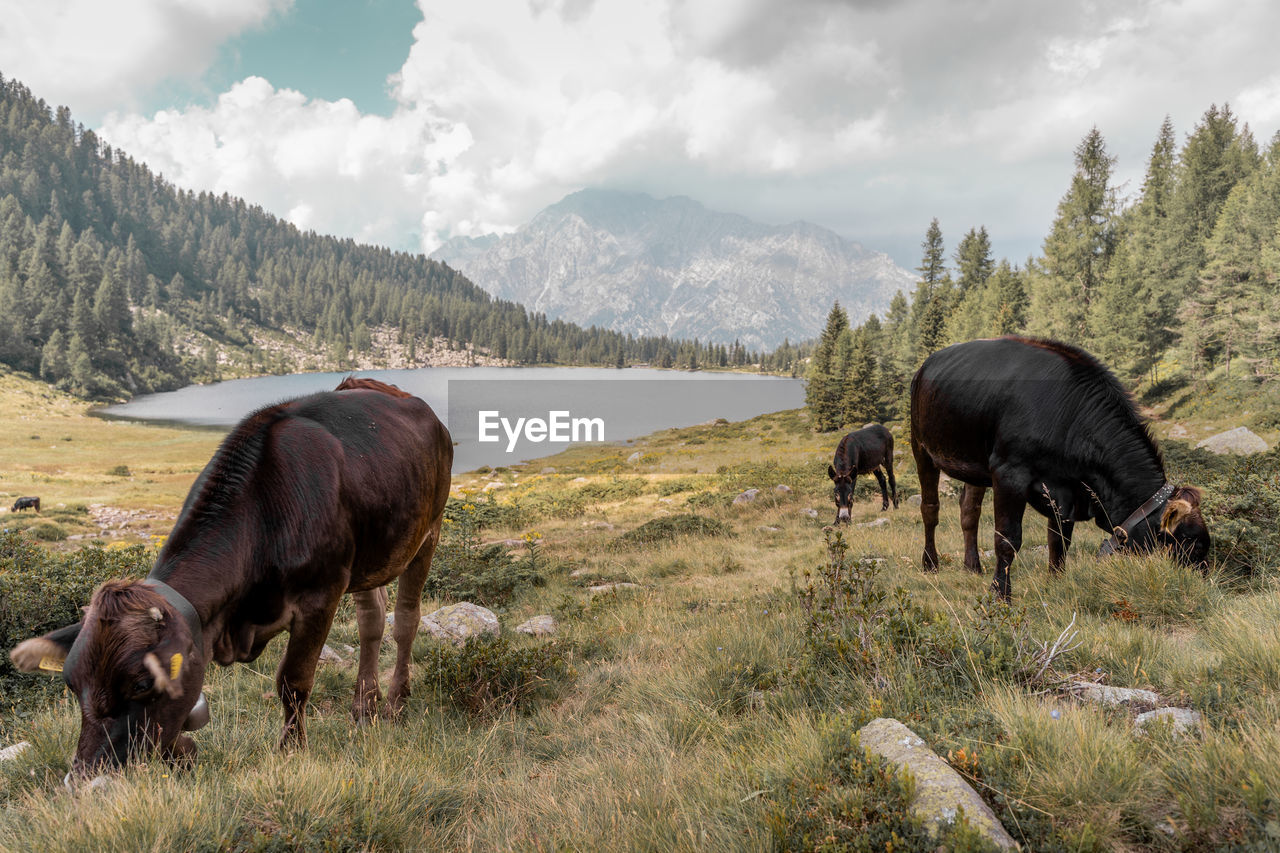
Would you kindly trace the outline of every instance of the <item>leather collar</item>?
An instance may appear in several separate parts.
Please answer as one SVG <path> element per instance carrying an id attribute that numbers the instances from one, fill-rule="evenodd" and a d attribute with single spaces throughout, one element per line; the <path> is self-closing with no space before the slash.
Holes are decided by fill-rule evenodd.
<path id="1" fill-rule="evenodd" d="M 1106 556 L 1119 550 L 1125 544 L 1119 539 L 1118 532 L 1123 531 L 1126 541 L 1131 537 L 1133 528 L 1143 519 L 1158 507 L 1166 503 L 1175 491 L 1175 485 L 1166 482 L 1155 494 L 1128 516 L 1122 524 L 1118 526 L 1107 541 L 1103 543 L 1098 552 L 1099 556 Z"/>

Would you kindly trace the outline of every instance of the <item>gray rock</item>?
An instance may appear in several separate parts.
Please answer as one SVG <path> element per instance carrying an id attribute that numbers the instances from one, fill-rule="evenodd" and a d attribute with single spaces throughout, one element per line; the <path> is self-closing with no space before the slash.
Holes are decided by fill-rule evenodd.
<path id="1" fill-rule="evenodd" d="M 1158 720 L 1168 720 L 1175 734 L 1184 734 L 1196 728 L 1202 719 L 1200 713 L 1192 709 L 1184 708 L 1167 707 L 1156 709 L 1139 715 L 1135 718 L 1134 725 L 1137 732 L 1144 733 L 1149 725 Z"/>
<path id="2" fill-rule="evenodd" d="M 595 575 L 597 570 L 587 567 L 583 567 L 570 572 L 569 577 L 572 578 L 580 578 Z"/>
<path id="3" fill-rule="evenodd" d="M 543 475 L 551 475 L 556 473 L 556 468 L 552 466 L 547 466 L 542 468 L 539 473 Z"/>
<path id="4" fill-rule="evenodd" d="M 421 625 L 429 634 L 437 639 L 460 646 L 473 637 L 500 635 L 500 626 L 497 616 L 491 611 L 470 602 L 462 602 L 443 607 L 421 618 Z"/>
<path id="5" fill-rule="evenodd" d="M 505 548 L 523 548 L 526 543 L 521 539 L 511 538 L 505 539 L 493 540 L 479 544 L 481 548 L 488 548 L 494 546 L 501 546 Z"/>
<path id="6" fill-rule="evenodd" d="M 28 749 L 30 748 L 29 742 L 23 741 L 0 750 L 0 761 L 5 761 L 15 759 Z"/>
<path id="7" fill-rule="evenodd" d="M 548 636 L 556 634 L 558 628 L 556 620 L 551 615 L 537 615 L 515 627 L 515 631 L 533 636 Z"/>
<path id="8" fill-rule="evenodd" d="M 803 508 L 800 512 L 810 518 L 816 519 L 820 516 L 817 510 L 813 508 Z"/>
<path id="9" fill-rule="evenodd" d="M 909 507 L 918 508 L 922 505 L 922 495 L 916 494 L 907 498 L 906 503 Z"/>
<path id="10" fill-rule="evenodd" d="M 780 528 L 773 526 L 765 525 L 761 525 L 756 528 L 757 532 L 768 533 L 773 533 L 780 532 Z"/>
<path id="11" fill-rule="evenodd" d="M 734 498 L 733 504 L 740 505 L 754 502 L 760 490 L 753 488 L 744 491 Z"/>
<path id="12" fill-rule="evenodd" d="M 860 743 L 864 749 L 909 772 L 915 782 L 915 793 L 909 809 L 936 832 L 953 823 L 961 807 L 969 824 L 999 848 L 1009 850 L 1017 849 L 1017 845 L 985 803 L 965 780 L 908 728 L 897 720 L 880 718 L 870 722 L 859 731 Z"/>
<path id="13" fill-rule="evenodd" d="M 871 521 L 857 524 L 856 526 L 862 528 L 870 528 L 883 526 L 889 524 L 889 519 L 886 517 L 881 517 Z"/>
<path id="14" fill-rule="evenodd" d="M 640 461 L 643 455 L 641 451 L 636 451 L 627 458 L 627 463 L 632 464 L 638 464 Z"/>
<path id="15" fill-rule="evenodd" d="M 344 659 L 330 646 L 325 643 L 320 654 L 319 661 L 326 663 L 340 663 Z"/>
<path id="16" fill-rule="evenodd" d="M 773 493 L 780 495 L 787 495 L 792 494 L 792 489 L 788 486 L 784 484 L 777 484 L 773 489 Z"/>
<path id="17" fill-rule="evenodd" d="M 1197 443 L 1196 447 L 1206 449 L 1215 454 L 1236 454 L 1243 455 L 1266 452 L 1269 448 L 1265 441 L 1245 427 L 1240 427 L 1209 437 Z"/>
<path id="18" fill-rule="evenodd" d="M 594 529 L 610 531 L 615 529 L 614 525 L 605 521 L 595 520 L 597 521 L 584 522 L 583 527 Z"/>
<path id="19" fill-rule="evenodd" d="M 581 484 L 589 482 L 588 478 L 580 476 L 575 478 L 570 481 L 573 484 Z"/>
<path id="20" fill-rule="evenodd" d="M 1068 689 L 1080 699 L 1106 705 L 1157 705 L 1161 698 L 1155 692 L 1142 689 L 1118 687 L 1083 681 L 1071 683 Z"/>
<path id="21" fill-rule="evenodd" d="M 613 582 L 589 586 L 587 591 L 594 595 L 599 594 L 626 590 L 639 589 L 639 585 L 631 582 Z"/>
<path id="22" fill-rule="evenodd" d="M 1169 431 L 1169 438 L 1180 439 L 1189 437 L 1190 433 L 1188 429 L 1183 424 L 1174 424 Z"/>

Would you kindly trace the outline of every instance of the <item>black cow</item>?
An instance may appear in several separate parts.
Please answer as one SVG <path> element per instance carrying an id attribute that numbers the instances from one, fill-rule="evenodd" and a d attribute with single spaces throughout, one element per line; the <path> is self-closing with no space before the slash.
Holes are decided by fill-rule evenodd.
<path id="1" fill-rule="evenodd" d="M 11 511 L 18 511 L 33 508 L 38 514 L 40 511 L 40 497 L 19 497 L 12 506 Z"/>
<path id="2" fill-rule="evenodd" d="M 1101 551 L 1169 547 L 1182 563 L 1205 568 L 1210 538 L 1199 509 L 1199 491 L 1166 483 L 1162 456 L 1133 403 L 1114 376 L 1086 351 L 1057 341 L 1010 337 L 957 344 L 932 354 L 922 365 L 911 382 L 911 443 L 921 483 L 925 544 L 922 562 L 926 570 L 937 570 L 938 559 L 934 541 L 938 512 L 939 471 L 967 483 L 960 506 L 967 568 L 981 572 L 976 543 L 978 517 L 986 487 L 994 492 L 996 572 L 993 586 L 1006 600 L 1010 595 L 1008 568 L 1021 545 L 1023 512 L 1028 504 L 1047 518 L 1050 566 L 1059 571 L 1076 521 L 1091 519 L 1112 536 Z"/>
<path id="3" fill-rule="evenodd" d="M 194 757 L 195 743 L 182 731 L 197 728 L 209 718 L 202 690 L 207 665 L 255 660 L 275 634 L 290 632 L 275 682 L 285 715 L 280 747 L 306 746 L 305 710 L 322 648 L 343 593 L 354 594 L 361 648 L 352 714 L 362 720 L 373 714 L 379 701 L 378 664 L 389 581 L 399 578 L 393 631 L 397 646 L 388 704 L 396 712 L 409 694 L 408 664 L 419 621 L 420 598 L 439 535 L 449 488 L 453 449 L 449 433 L 424 401 L 372 380 L 346 380 L 336 392 L 320 393 L 262 409 L 246 417 L 226 438 L 191 489 L 178 520 L 147 580 L 106 582 L 94 593 L 83 622 L 19 644 L 10 655 L 20 670 L 58 669 L 81 704 L 82 724 L 72 772 L 86 773 L 155 745 L 168 758 Z"/>
<path id="4" fill-rule="evenodd" d="M 889 430 L 879 424 L 869 424 L 861 429 L 851 433 L 842 438 L 835 452 L 834 464 L 828 466 L 828 474 L 834 485 L 834 497 L 837 509 L 836 524 L 849 521 L 853 497 L 855 479 L 859 474 L 873 473 L 877 480 L 882 494 L 882 511 L 888 510 L 891 497 L 894 508 L 898 506 L 895 477 L 893 470 L 893 438 Z"/>

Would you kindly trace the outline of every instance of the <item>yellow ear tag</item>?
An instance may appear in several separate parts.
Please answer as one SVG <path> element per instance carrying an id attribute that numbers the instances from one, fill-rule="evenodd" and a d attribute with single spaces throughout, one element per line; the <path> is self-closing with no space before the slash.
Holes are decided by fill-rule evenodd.
<path id="1" fill-rule="evenodd" d="M 176 680 L 179 678 L 183 661 L 183 657 L 180 653 L 176 653 L 171 657 L 170 668 L 170 676 L 171 680 Z"/>
<path id="2" fill-rule="evenodd" d="M 61 659 L 45 656 L 40 661 L 38 667 L 41 670 L 51 672 L 63 672 L 63 660 Z"/>

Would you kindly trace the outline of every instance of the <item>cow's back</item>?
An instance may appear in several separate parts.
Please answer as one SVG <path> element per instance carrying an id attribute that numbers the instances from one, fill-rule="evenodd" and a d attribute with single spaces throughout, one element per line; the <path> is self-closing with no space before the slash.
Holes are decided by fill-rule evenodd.
<path id="1" fill-rule="evenodd" d="M 1094 363 L 1075 362 L 1078 351 L 1028 339 L 1003 338 L 956 344 L 928 356 L 913 379 L 911 393 L 911 436 L 913 449 L 921 445 L 944 471 L 968 482 L 989 486 L 990 461 L 994 451 L 1042 461 L 1053 459 L 1069 464 L 1062 454 L 1073 443 L 1067 440 L 1068 431 L 1079 428 L 1079 402 L 1093 390 L 1093 373 L 1102 368 Z"/>

